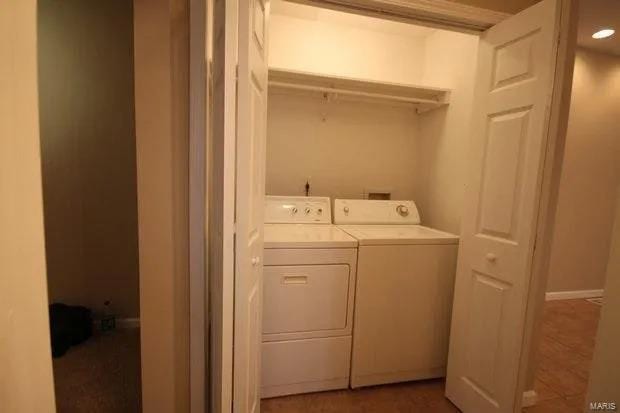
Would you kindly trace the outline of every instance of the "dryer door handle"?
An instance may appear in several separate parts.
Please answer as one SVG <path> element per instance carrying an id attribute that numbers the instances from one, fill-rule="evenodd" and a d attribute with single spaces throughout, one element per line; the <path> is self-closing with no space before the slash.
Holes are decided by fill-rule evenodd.
<path id="1" fill-rule="evenodd" d="M 286 275 L 282 277 L 282 280 L 283 284 L 307 284 L 308 282 L 308 277 L 304 275 Z"/>

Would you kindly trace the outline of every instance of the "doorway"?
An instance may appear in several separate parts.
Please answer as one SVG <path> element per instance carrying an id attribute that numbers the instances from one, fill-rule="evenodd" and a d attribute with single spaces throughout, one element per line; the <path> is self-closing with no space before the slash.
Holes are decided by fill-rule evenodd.
<path id="1" fill-rule="evenodd" d="M 484 33 L 487 43 L 481 54 L 488 66 L 480 68 L 478 85 L 492 83 L 492 97 L 489 91 L 481 91 L 477 97 L 482 100 L 472 105 L 480 113 L 479 134 L 473 134 L 485 168 L 473 173 L 475 187 L 487 196 L 471 196 L 469 202 L 470 214 L 463 214 L 469 221 L 466 233 L 477 248 L 463 265 L 461 278 L 473 270 L 476 288 L 469 288 L 465 279 L 461 281 L 461 294 L 453 314 L 464 317 L 468 306 L 474 302 L 472 317 L 481 322 L 453 321 L 452 351 L 460 354 L 454 363 L 452 397 L 462 401 L 465 410 L 492 409 L 521 402 L 514 399 L 519 373 L 520 344 L 524 332 L 513 327 L 531 323 L 525 313 L 532 259 L 537 272 L 539 257 L 534 254 L 535 239 L 542 245 L 547 244 L 545 221 L 537 227 L 538 214 L 545 215 L 548 208 L 552 208 L 546 194 L 553 183 L 547 177 L 554 167 L 541 161 L 552 151 L 556 135 L 562 135 L 563 111 L 559 105 L 562 88 L 552 89 L 550 81 L 555 77 L 557 84 L 562 84 L 564 70 L 554 62 L 570 53 L 569 24 L 559 23 L 569 16 L 570 3 L 545 1 Z M 257 211 L 262 209 L 255 187 L 246 182 L 248 164 L 243 157 L 236 165 L 243 165 L 236 175 L 245 180 L 237 183 L 236 192 L 248 190 L 250 194 L 240 194 L 251 203 L 237 203 L 235 211 L 243 216 L 243 227 L 236 226 L 235 241 L 244 247 L 232 255 L 237 269 L 234 279 L 237 287 L 235 305 L 241 319 L 227 320 L 228 312 L 223 314 L 224 321 L 234 323 L 234 340 L 242 339 L 241 347 L 235 346 L 235 381 L 241 379 L 240 386 L 234 386 L 235 398 L 241 400 L 240 409 L 255 409 L 258 395 L 257 359 L 260 355 L 254 346 L 260 344 L 260 312 L 254 320 L 252 309 L 260 298 L 261 287 L 249 283 L 263 259 L 259 252 L 242 253 L 261 236 L 262 226 L 256 222 Z M 270 7 L 262 2 L 242 2 L 240 6 L 238 106 L 236 139 L 237 149 L 244 158 L 250 147 L 256 156 L 249 159 L 255 163 L 262 150 L 261 131 L 262 117 L 269 109 L 263 105 L 267 67 L 253 66 L 258 63 L 257 57 L 264 59 L 263 45 L 268 36 L 267 14 Z M 216 55 L 223 52 L 225 68 L 214 73 L 223 73 L 223 107 L 226 112 L 226 74 L 231 73 L 234 63 L 225 59 L 237 40 L 232 34 L 221 45 L 216 43 Z M 307 73 L 298 72 L 289 76 L 306 83 L 293 88 L 309 91 L 323 88 L 322 79 Z M 219 133 L 223 131 L 223 144 L 233 141 L 235 129 L 231 117 L 225 116 L 219 131 L 216 121 L 214 140 L 220 139 Z M 486 131 L 492 135 L 491 154 L 502 159 L 483 157 L 485 145 L 482 120 L 491 117 L 494 126 Z M 215 400 L 221 396 L 225 407 L 231 384 L 222 381 L 220 390 L 216 379 Z M 527 155 L 520 156 L 520 137 L 528 134 Z M 214 329 L 217 341 L 230 339 L 224 329 Z M 525 188 L 518 195 L 510 196 L 502 188 Z M 466 347 L 480 363 L 470 363 L 464 353 Z M 540 110 L 553 104 L 551 121 Z M 493 266 L 499 260 L 520 265 L 513 267 Z M 223 372 L 216 371 L 213 377 L 225 377 L 227 360 L 223 360 Z M 231 274 L 223 272 L 224 284 L 230 287 Z M 512 372 L 493 381 L 497 370 Z M 517 230 L 514 219 L 521 219 L 526 228 Z M 550 150 L 546 145 L 546 130 L 550 127 Z M 330 88 L 341 92 L 345 80 Z M 494 315 L 505 314 L 510 320 L 495 320 Z M 221 31 L 229 34 L 230 26 L 223 25 Z M 263 170 L 256 170 L 252 176 L 261 177 Z M 472 221 L 475 215 L 482 217 L 478 224 Z M 215 307 L 215 313 L 228 309 Z M 242 145 L 247 142 L 252 144 L 248 149 Z"/>
<path id="2" fill-rule="evenodd" d="M 78 1 L 46 1 L 38 1 L 38 72 L 40 127 L 47 275 L 55 391 L 58 412 L 136 411 L 141 411 L 138 244 L 136 148 L 134 116 L 133 17 L 132 3 L 124 1 L 94 3 Z"/>

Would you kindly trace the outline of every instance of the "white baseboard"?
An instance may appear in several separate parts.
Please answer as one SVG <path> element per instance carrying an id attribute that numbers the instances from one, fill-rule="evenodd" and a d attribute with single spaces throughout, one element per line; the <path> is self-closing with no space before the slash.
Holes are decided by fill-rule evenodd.
<path id="1" fill-rule="evenodd" d="M 135 328 L 139 328 L 140 326 L 140 319 L 138 318 L 120 318 L 116 320 L 116 324 L 117 328 L 126 329 Z"/>
<path id="2" fill-rule="evenodd" d="M 537 401 L 537 394 L 535 390 L 528 390 L 523 393 L 522 402 L 522 408 L 529 407 L 536 405 Z"/>
<path id="3" fill-rule="evenodd" d="M 597 289 L 595 290 L 585 290 L 569 291 L 547 292 L 545 297 L 546 301 L 561 300 L 573 299 L 588 298 L 602 297 L 604 289 Z"/>

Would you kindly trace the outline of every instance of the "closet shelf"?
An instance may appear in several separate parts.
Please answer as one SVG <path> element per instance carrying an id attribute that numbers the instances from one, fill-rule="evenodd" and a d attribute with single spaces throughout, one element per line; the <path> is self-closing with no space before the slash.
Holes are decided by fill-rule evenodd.
<path id="1" fill-rule="evenodd" d="M 450 89 L 448 89 L 383 82 L 317 74 L 311 73 L 269 68 L 269 89 L 283 89 L 326 94 L 327 97 L 345 97 L 352 99 L 366 101 L 380 101 L 413 105 L 418 113 L 425 112 L 449 104 Z"/>

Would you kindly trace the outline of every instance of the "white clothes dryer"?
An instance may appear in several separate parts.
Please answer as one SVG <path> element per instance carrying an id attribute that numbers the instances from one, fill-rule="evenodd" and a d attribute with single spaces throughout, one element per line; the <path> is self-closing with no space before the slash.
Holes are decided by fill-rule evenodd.
<path id="1" fill-rule="evenodd" d="M 330 199 L 322 197 L 285 197 L 267 196 L 265 210 L 262 360 L 262 398 L 292 394 L 344 388 L 349 386 L 354 290 L 356 278 L 357 240 L 332 224 Z"/>

